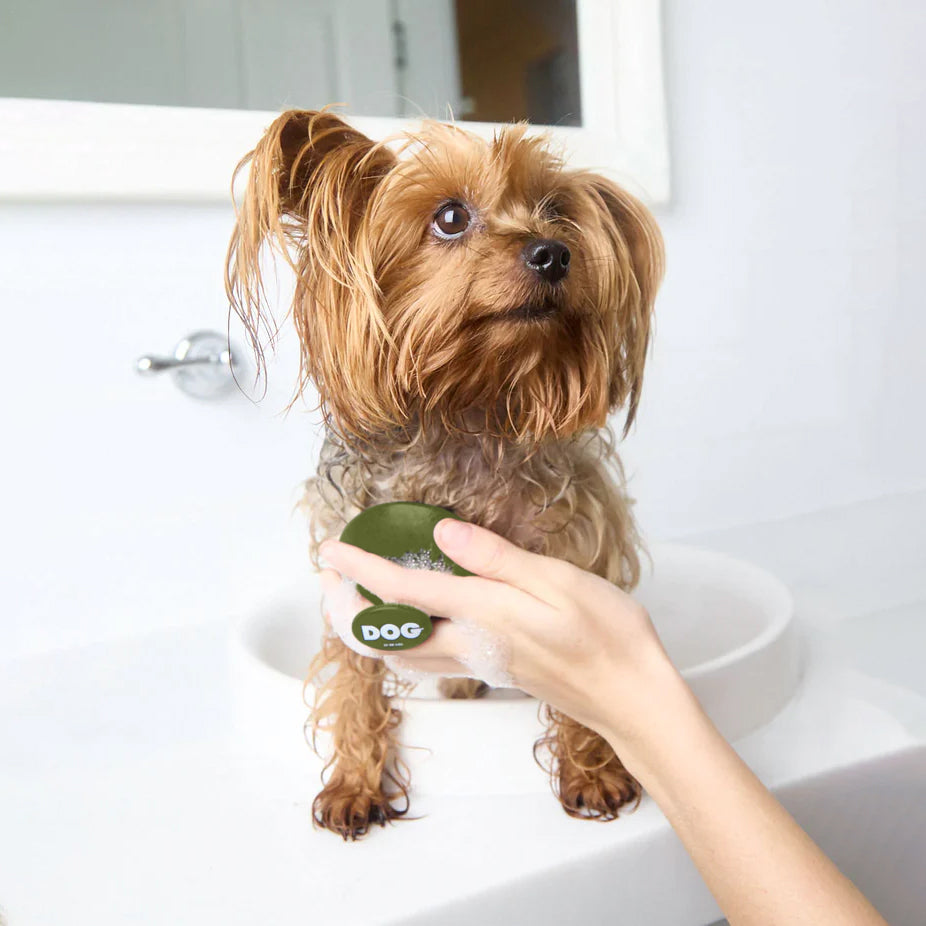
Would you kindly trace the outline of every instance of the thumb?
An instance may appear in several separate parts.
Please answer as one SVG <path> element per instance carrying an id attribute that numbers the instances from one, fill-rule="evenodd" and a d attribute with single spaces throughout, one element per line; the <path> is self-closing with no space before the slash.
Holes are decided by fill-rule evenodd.
<path id="1" fill-rule="evenodd" d="M 434 530 L 434 538 L 441 550 L 462 567 L 477 575 L 509 584 L 547 602 L 559 599 L 561 595 L 560 589 L 569 581 L 568 571 L 574 568 L 559 560 L 526 551 L 486 528 L 466 522 L 449 518 L 439 521 Z"/>

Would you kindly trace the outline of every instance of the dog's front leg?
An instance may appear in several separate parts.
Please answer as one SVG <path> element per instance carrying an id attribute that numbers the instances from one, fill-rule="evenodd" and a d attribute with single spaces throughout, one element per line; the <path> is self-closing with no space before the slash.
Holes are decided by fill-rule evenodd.
<path id="1" fill-rule="evenodd" d="M 330 750 L 323 774 L 323 789 L 313 801 L 313 817 L 317 826 L 339 833 L 347 841 L 364 835 L 373 824 L 385 825 L 388 821 L 401 817 L 408 809 L 408 774 L 398 758 L 395 731 L 402 717 L 383 688 L 389 673 L 382 660 L 362 656 L 351 650 L 336 637 L 327 635 L 310 671 L 310 681 L 315 684 L 316 698 L 310 722 L 314 733 L 326 733 L 330 738 Z"/>
<path id="2" fill-rule="evenodd" d="M 564 523 L 564 529 L 546 532 L 543 552 L 564 559 L 625 589 L 634 587 L 639 576 L 638 541 L 629 503 L 624 496 L 621 484 L 600 459 L 579 457 L 574 462 L 575 477 L 561 505 L 565 504 L 566 518 L 555 506 L 544 516 L 555 525 Z M 638 804 L 643 791 L 604 737 L 546 704 L 544 708 L 547 730 L 535 746 L 535 757 L 550 770 L 552 785 L 566 812 L 572 816 L 603 820 L 615 819 L 623 806 Z"/>
<path id="3" fill-rule="evenodd" d="M 535 754 L 544 765 L 540 752 L 546 749 L 552 762 L 551 769 L 554 789 L 565 811 L 571 816 L 609 821 L 618 818 L 620 808 L 628 804 L 637 805 L 642 795 L 641 786 L 625 767 L 610 745 L 602 736 L 546 704 L 547 733 L 535 744 Z"/>

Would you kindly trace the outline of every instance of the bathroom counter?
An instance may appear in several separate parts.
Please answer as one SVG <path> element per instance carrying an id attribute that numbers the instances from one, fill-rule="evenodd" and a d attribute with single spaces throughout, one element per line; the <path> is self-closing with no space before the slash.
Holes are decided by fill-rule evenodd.
<path id="1" fill-rule="evenodd" d="M 411 809 L 418 819 L 375 831 L 361 843 L 349 844 L 309 826 L 309 806 L 316 782 L 310 757 L 303 766 L 257 753 L 235 739 L 226 648 L 230 622 L 220 621 L 148 636 L 105 642 L 8 663 L 0 676 L 0 906 L 10 925 L 143 923 L 237 924 L 270 923 L 407 924 L 612 922 L 658 924 L 704 924 L 718 919 L 718 909 L 656 806 L 646 798 L 636 812 L 607 825 L 569 819 L 550 795 L 418 798 Z M 830 622 L 821 608 L 823 582 L 834 582 L 833 573 L 788 575 L 786 526 L 761 544 L 733 534 L 705 536 L 701 542 L 770 564 L 795 590 L 809 649 L 805 677 L 795 698 L 769 725 L 735 744 L 741 755 L 895 924 L 913 923 L 926 905 L 926 887 L 914 883 L 912 864 L 926 852 L 926 812 L 922 798 L 926 773 L 926 692 L 921 673 L 926 630 L 926 596 Z M 913 672 L 909 654 L 918 646 L 920 672 Z M 909 892 L 897 891 L 897 878 L 909 883 Z M 861 582 L 854 568 L 843 581 Z M 877 846 L 878 865 L 871 864 L 871 846 Z"/>

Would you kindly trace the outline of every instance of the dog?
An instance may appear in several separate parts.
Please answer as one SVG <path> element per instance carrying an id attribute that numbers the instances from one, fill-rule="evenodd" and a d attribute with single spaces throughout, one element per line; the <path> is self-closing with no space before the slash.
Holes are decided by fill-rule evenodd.
<path id="1" fill-rule="evenodd" d="M 501 127 L 490 142 L 451 124 L 425 121 L 419 130 L 385 141 L 370 140 L 329 109 L 283 112 L 237 168 L 249 171 L 228 253 L 226 280 L 230 304 L 243 320 L 263 370 L 262 343 L 275 329 L 265 294 L 262 255 L 268 248 L 284 258 L 296 276 L 291 312 L 301 347 L 300 392 L 311 383 L 317 391 L 327 431 L 316 476 L 306 483 L 305 503 L 311 519 L 313 562 L 319 544 L 367 506 L 402 499 L 443 506 L 531 551 L 558 557 L 631 590 L 639 576 L 639 541 L 608 417 L 622 410 L 625 436 L 638 410 L 655 297 L 665 265 L 661 234 L 649 210 L 620 186 L 592 172 L 569 169 L 548 138 L 531 134 L 524 123 Z M 352 840 L 408 812 L 410 781 L 397 750 L 396 680 L 382 660 L 359 655 L 329 631 L 309 673 L 317 689 L 311 728 L 329 733 L 331 748 L 313 808 L 314 824 Z M 546 732 L 534 747 L 567 814 L 608 821 L 640 800 L 641 788 L 602 737 L 548 706 L 543 707 Z M 487 686 L 473 679 L 443 679 L 440 692 L 449 697 L 477 697 Z"/>

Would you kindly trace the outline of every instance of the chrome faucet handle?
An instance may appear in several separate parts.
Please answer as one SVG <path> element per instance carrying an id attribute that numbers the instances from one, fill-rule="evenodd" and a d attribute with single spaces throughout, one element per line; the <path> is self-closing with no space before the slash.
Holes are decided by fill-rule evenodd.
<path id="1" fill-rule="evenodd" d="M 198 331 L 189 335 L 177 344 L 172 356 L 143 355 L 136 362 L 136 371 L 143 375 L 152 375 L 164 372 L 169 372 L 177 387 L 190 396 L 202 399 L 215 399 L 229 393 L 236 384 L 235 370 L 238 370 L 240 353 L 231 347 L 226 336 L 216 331 Z"/>
<path id="2" fill-rule="evenodd" d="M 185 357 L 181 358 L 146 355 L 138 359 L 136 366 L 137 371 L 142 374 L 155 374 L 166 371 L 206 364 L 218 364 L 231 365 L 231 352 L 226 349 L 219 354 L 200 357 Z"/>

